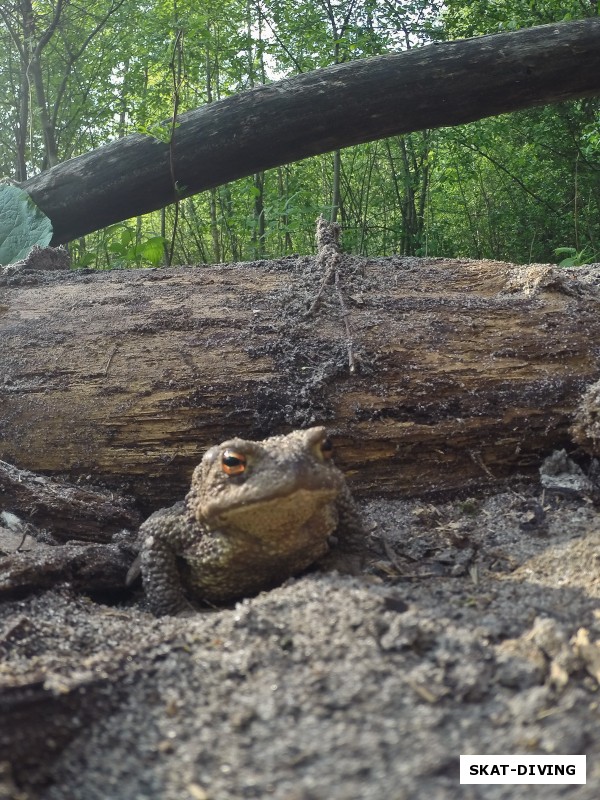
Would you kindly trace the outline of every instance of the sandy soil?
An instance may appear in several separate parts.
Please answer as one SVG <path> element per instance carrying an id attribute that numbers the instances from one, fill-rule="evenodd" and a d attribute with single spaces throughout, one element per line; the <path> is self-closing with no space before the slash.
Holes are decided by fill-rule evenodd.
<path id="1" fill-rule="evenodd" d="M 532 486 L 512 488 L 498 494 L 437 504 L 416 501 L 376 500 L 362 504 L 369 525 L 370 565 L 359 576 L 315 571 L 228 609 L 210 611 L 190 617 L 154 619 L 145 609 L 142 596 L 89 598 L 67 585 L 0 603 L 0 761 L 5 762 L 0 779 L 0 798 L 27 800 L 224 800 L 271 797 L 280 800 L 416 800 L 569 798 L 591 800 L 600 796 L 600 739 L 598 682 L 600 677 L 600 527 L 597 509 L 582 496 L 563 496 Z M 587 786 L 459 786 L 460 753 L 588 754 Z M 1 545 L 5 552 L 17 535 L 5 530 Z"/>

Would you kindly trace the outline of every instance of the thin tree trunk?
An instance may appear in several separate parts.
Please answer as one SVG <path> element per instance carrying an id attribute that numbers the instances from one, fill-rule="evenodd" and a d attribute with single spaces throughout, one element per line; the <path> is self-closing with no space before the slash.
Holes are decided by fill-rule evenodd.
<path id="1" fill-rule="evenodd" d="M 284 229 L 283 242 L 280 241 L 280 253 L 284 254 L 292 252 L 293 245 L 289 227 L 290 217 L 286 206 L 284 211 L 280 217 L 280 223 Z M 278 189 L 280 202 L 285 202 L 289 195 L 287 185 L 287 176 L 285 175 L 284 168 L 279 167 L 277 172 L 278 176 Z"/>
<path id="2" fill-rule="evenodd" d="M 163 264 L 167 267 L 169 260 L 169 247 L 167 237 L 167 229 L 166 210 L 166 206 L 161 208 L 160 213 L 160 234 L 163 239 Z"/>
<path id="3" fill-rule="evenodd" d="M 27 147 L 27 137 L 29 122 L 29 93 L 30 89 L 27 71 L 27 67 L 29 62 L 29 47 L 27 42 L 24 42 L 23 51 L 20 67 L 19 110 L 18 124 L 15 131 L 16 147 L 16 177 L 17 181 L 25 181 L 27 178 L 27 163 L 26 159 Z"/>
<path id="4" fill-rule="evenodd" d="M 45 43 L 44 39 L 30 46 L 30 58 L 27 68 L 27 75 L 35 90 L 36 103 L 41 125 L 44 144 L 45 162 L 45 169 L 55 166 L 58 162 L 58 154 L 55 129 L 49 113 L 41 65 L 40 56 Z M 35 30 L 34 14 L 31 0 L 22 0 L 24 40 L 34 42 Z M 57 23 L 61 13 L 62 3 L 58 3 L 55 13 Z M 51 35 L 51 27 L 47 31 L 48 39 Z"/>
<path id="5" fill-rule="evenodd" d="M 212 259 L 214 263 L 219 263 L 222 259 L 221 255 L 218 220 L 217 213 L 217 189 L 213 188 L 209 190 L 209 208 L 210 226 L 212 246 Z"/>
<path id="6" fill-rule="evenodd" d="M 332 194 L 332 206 L 330 218 L 332 222 L 337 222 L 340 209 L 341 197 L 340 193 L 341 183 L 341 151 L 338 149 L 334 151 L 333 158 L 333 171 Z"/>
<path id="7" fill-rule="evenodd" d="M 209 213 L 212 248 L 212 259 L 214 263 L 219 263 L 222 259 L 219 231 L 217 200 L 217 190 L 213 186 L 209 191 Z M 212 103 L 214 99 L 213 74 L 217 69 L 213 70 L 210 50 L 207 43 L 205 50 L 205 70 L 206 88 L 207 104 Z"/>
<path id="8" fill-rule="evenodd" d="M 254 227 L 252 237 L 253 250 L 255 258 L 260 258 L 264 255 L 265 223 L 264 191 L 265 173 L 259 172 L 254 175 L 253 185 L 255 190 L 254 205 Z"/>

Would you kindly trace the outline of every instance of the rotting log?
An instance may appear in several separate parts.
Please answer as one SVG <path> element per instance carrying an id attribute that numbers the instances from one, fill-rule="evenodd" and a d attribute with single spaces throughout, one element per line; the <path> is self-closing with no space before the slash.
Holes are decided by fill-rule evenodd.
<path id="1" fill-rule="evenodd" d="M 405 52 L 348 62 L 258 87 L 180 115 L 172 142 L 167 142 L 172 123 L 165 123 L 160 139 L 136 133 L 60 164 L 21 184 L 53 222 L 55 245 L 125 219 L 160 208 L 176 200 L 256 172 L 343 147 L 425 128 L 456 125 L 522 108 L 600 94 L 600 19 L 585 19 L 463 40 L 434 44 Z"/>
<path id="2" fill-rule="evenodd" d="M 63 541 L 73 540 L 110 541 L 111 536 L 125 528 L 134 530 L 141 521 L 130 501 L 111 492 L 93 490 L 86 486 L 79 486 L 55 480 L 18 468 L 0 460 L 0 511 L 7 509 L 25 515 L 27 521 L 39 528 L 48 528 L 55 537 Z"/>
<path id="3" fill-rule="evenodd" d="M 600 377 L 600 300 L 595 269 L 564 270 L 542 265 L 522 267 L 491 261 L 400 258 L 362 259 L 346 256 L 330 264 L 327 283 L 323 283 L 323 258 L 304 257 L 210 267 L 84 273 L 35 272 L 0 278 L 0 458 L 22 468 L 121 488 L 141 501 L 146 510 L 180 499 L 205 447 L 234 435 L 252 438 L 321 422 L 332 431 L 338 462 L 359 494 L 436 492 L 497 484 L 509 476 L 537 469 L 542 458 L 557 447 L 572 445 L 569 427 L 584 389 Z"/>

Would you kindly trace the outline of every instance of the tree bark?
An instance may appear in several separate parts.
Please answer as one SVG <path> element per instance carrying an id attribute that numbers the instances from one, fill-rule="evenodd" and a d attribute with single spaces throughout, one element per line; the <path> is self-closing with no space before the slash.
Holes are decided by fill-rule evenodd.
<path id="1" fill-rule="evenodd" d="M 455 125 L 531 106 L 600 94 L 600 19 L 587 19 L 413 49 L 407 52 L 344 63 L 250 90 L 179 116 L 172 145 L 141 134 L 129 136 L 57 166 L 21 184 L 54 223 L 54 244 L 65 242 L 118 221 L 147 212 L 206 189 L 286 163 L 346 146 L 421 129 Z M 171 122 L 165 122 L 165 134 L 170 130 Z"/>
<path id="2" fill-rule="evenodd" d="M 600 302 L 594 269 L 561 270 L 547 266 L 516 267 L 498 262 L 403 258 L 368 260 L 339 255 L 334 244 L 321 248 L 319 258 L 301 257 L 239 265 L 93 273 L 28 273 L 0 279 L 0 409 L 0 459 L 23 468 L 118 487 L 135 496 L 147 510 L 181 499 L 205 447 L 233 436 L 255 438 L 313 424 L 325 424 L 332 433 L 338 462 L 358 494 L 390 493 L 425 494 L 497 484 L 518 473 L 536 472 L 542 458 L 557 447 L 573 446 L 569 429 L 584 388 L 600 377 Z"/>
<path id="3" fill-rule="evenodd" d="M 24 515 L 29 523 L 50 530 L 57 540 L 66 541 L 73 539 L 100 542 L 110 541 L 113 534 L 125 528 L 135 529 L 142 521 L 126 500 L 109 492 L 95 491 L 88 488 L 51 480 L 0 461 L 0 509 L 9 508 L 13 512 Z"/>

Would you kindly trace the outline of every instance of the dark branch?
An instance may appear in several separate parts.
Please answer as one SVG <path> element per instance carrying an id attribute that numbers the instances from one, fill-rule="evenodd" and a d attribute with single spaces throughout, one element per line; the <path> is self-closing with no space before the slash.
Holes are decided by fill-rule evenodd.
<path id="1" fill-rule="evenodd" d="M 402 53 L 348 62 L 247 91 L 181 115 L 177 132 L 176 178 L 182 198 L 244 176 L 343 147 L 422 129 L 456 125 L 519 109 L 600 94 L 600 19 L 590 19 L 417 48 Z M 172 202 L 173 194 L 169 144 L 141 134 L 135 134 L 59 165 L 21 185 L 53 222 L 56 245 L 118 221 L 155 210 Z"/>

